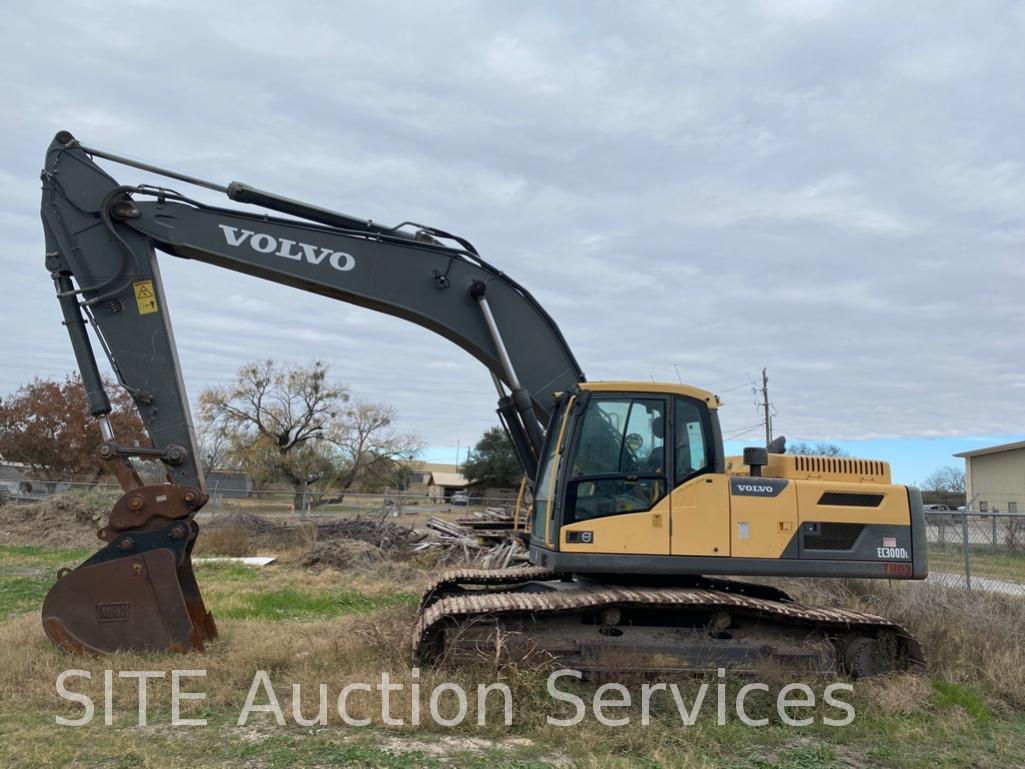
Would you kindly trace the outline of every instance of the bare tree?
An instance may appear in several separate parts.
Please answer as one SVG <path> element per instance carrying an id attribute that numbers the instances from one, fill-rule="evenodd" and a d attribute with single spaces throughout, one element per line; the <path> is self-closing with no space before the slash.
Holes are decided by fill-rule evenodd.
<path id="1" fill-rule="evenodd" d="M 326 440 L 350 395 L 345 386 L 328 382 L 328 368 L 318 360 L 306 366 L 278 365 L 269 360 L 244 365 L 239 371 L 236 380 L 230 386 L 209 388 L 200 395 L 200 416 L 212 430 L 230 445 L 230 453 L 237 464 L 259 480 L 285 479 L 292 487 L 294 504 L 298 510 L 304 509 L 309 485 L 331 469 Z"/>
<path id="2" fill-rule="evenodd" d="M 318 361 L 306 366 L 276 365 L 272 360 L 244 365 L 231 385 L 204 391 L 200 396 L 201 432 L 208 461 L 227 461 L 251 474 L 258 483 L 285 480 L 293 487 L 293 506 L 302 512 L 309 506 L 341 501 L 345 492 L 357 485 L 382 485 L 396 475 L 397 461 L 414 457 L 422 448 L 418 437 L 394 430 L 395 412 L 390 406 L 351 399 L 346 386 L 328 381 L 326 365 Z M 326 489 L 341 489 L 341 494 L 328 498 Z"/>
<path id="3" fill-rule="evenodd" d="M 399 459 L 411 459 L 423 449 L 419 438 L 412 434 L 396 432 L 393 427 L 397 412 L 390 406 L 355 399 L 345 411 L 343 419 L 330 438 L 339 451 L 340 459 L 339 485 L 344 489 L 350 488 L 356 482 L 374 475 L 377 470 Z"/>
<path id="4" fill-rule="evenodd" d="M 963 495 L 966 491 L 966 477 L 963 469 L 953 466 L 946 466 L 938 469 L 921 481 L 920 486 L 924 491 L 941 492 Z"/>
<path id="5" fill-rule="evenodd" d="M 806 442 L 797 442 L 787 446 L 787 452 L 791 454 L 800 455 L 807 455 L 831 457 L 848 457 L 851 455 L 847 451 L 835 444 L 824 442 L 817 442 L 813 444 Z"/>
<path id="6" fill-rule="evenodd" d="M 218 425 L 201 420 L 196 428 L 196 437 L 200 459 L 205 472 L 227 469 L 230 462 L 229 458 L 232 447 L 229 431 Z"/>
<path id="7" fill-rule="evenodd" d="M 422 449 L 422 443 L 418 437 L 412 434 L 396 432 L 393 427 L 397 412 L 390 406 L 355 399 L 350 403 L 334 426 L 328 438 L 334 447 L 335 470 L 331 483 L 342 492 L 332 497 L 321 496 L 314 504 L 321 505 L 343 501 L 346 492 L 356 486 L 370 487 L 384 485 L 400 475 L 397 465 L 400 461 L 413 459 Z"/>

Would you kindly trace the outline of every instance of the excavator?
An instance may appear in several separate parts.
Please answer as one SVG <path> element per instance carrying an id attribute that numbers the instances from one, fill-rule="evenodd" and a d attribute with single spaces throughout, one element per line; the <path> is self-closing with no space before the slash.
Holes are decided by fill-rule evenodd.
<path id="1" fill-rule="evenodd" d="M 902 626 L 868 613 L 796 603 L 772 578 L 924 579 L 927 575 L 925 526 L 920 492 L 891 482 L 889 463 L 875 460 L 787 455 L 782 445 L 746 448 L 741 456 L 725 457 L 716 394 L 690 385 L 631 381 L 588 381 L 555 322 L 524 287 L 483 259 L 467 239 L 414 221 L 386 226 L 234 182 L 223 185 L 83 145 L 64 130 L 48 146 L 41 178 L 45 260 L 102 441 L 98 451 L 125 490 L 97 535 L 106 545 L 74 569 L 63 569 L 43 602 L 42 623 L 51 642 L 73 653 L 202 649 L 218 633 L 193 573 L 191 554 L 199 529 L 195 517 L 208 499 L 156 252 L 210 264 L 405 319 L 455 343 L 489 369 L 498 395 L 497 412 L 528 480 L 533 502 L 527 517 L 530 566 L 491 570 L 463 569 L 439 575 L 423 593 L 412 644 L 417 665 L 531 658 L 595 674 L 613 672 L 752 671 L 769 662 L 861 676 L 924 664 L 920 646 Z M 143 447 L 120 444 L 109 422 L 110 407 L 88 326 L 137 409 L 153 445 Z M 102 159 L 216 193 L 256 209 L 212 206 L 165 186 L 120 184 L 97 164 Z M 131 460 L 162 462 L 167 482 L 145 485 Z"/>

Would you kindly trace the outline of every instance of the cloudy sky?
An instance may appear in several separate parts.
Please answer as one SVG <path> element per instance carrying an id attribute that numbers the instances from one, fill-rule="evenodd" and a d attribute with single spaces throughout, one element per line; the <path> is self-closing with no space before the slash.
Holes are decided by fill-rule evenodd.
<path id="1" fill-rule="evenodd" d="M 0 28 L 0 99 L 5 106 L 0 161 L 0 262 L 5 290 L 0 312 L 0 395 L 33 377 L 64 374 L 74 366 L 46 272 L 38 213 L 38 174 L 46 145 L 58 129 L 70 129 L 82 142 L 225 183 L 234 179 L 380 222 L 421 221 L 468 237 L 485 257 L 528 287 L 556 319 L 589 378 L 681 379 L 722 394 L 724 434 L 756 443 L 760 432 L 750 384 L 767 365 L 777 430 L 795 439 L 831 440 L 893 460 L 896 477 L 913 482 L 960 450 L 1025 436 L 1025 5 L 1018 3 L 841 2 L 787 1 L 756 3 L 73 3 L 23 4 Z M 452 455 L 493 423 L 493 390 L 486 370 L 444 339 L 399 320 L 167 256 L 161 261 L 187 385 L 194 396 L 252 358 L 325 359 L 357 395 L 395 404 L 403 427 L 422 434 L 434 459 Z M 122 183 L 152 181 L 138 171 L 107 166 Z"/>

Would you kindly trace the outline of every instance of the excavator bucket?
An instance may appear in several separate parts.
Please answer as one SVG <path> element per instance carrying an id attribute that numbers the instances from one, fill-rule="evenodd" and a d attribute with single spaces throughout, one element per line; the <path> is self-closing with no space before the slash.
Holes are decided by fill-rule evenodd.
<path id="1" fill-rule="evenodd" d="M 63 570 L 44 600 L 42 612 L 43 628 L 52 642 L 73 653 L 107 653 L 120 650 L 143 651 L 203 651 L 206 642 L 218 635 L 212 615 L 206 611 L 191 564 L 191 554 L 199 526 L 190 519 L 192 505 L 181 506 L 188 492 L 165 485 L 134 490 L 117 502 L 108 525 L 98 533 L 109 544 L 73 570 Z M 120 506 L 128 509 L 133 526 L 128 527 Z"/>

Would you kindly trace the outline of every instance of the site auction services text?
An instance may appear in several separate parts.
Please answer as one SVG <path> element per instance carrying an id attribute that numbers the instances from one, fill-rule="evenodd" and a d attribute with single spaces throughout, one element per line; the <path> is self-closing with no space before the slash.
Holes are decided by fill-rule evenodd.
<path id="1" fill-rule="evenodd" d="M 766 683 L 729 680 L 721 667 L 716 681 L 695 678 L 685 683 L 646 681 L 627 684 L 608 681 L 588 690 L 580 685 L 586 676 L 578 670 L 562 669 L 550 673 L 544 681 L 544 696 L 553 708 L 544 718 L 551 727 L 573 727 L 589 719 L 608 727 L 652 724 L 652 712 L 673 714 L 683 726 L 693 726 L 700 720 L 722 726 L 734 720 L 751 727 L 768 726 L 772 714 L 783 725 L 800 728 L 819 722 L 827 726 L 844 727 L 855 721 L 855 709 L 849 700 L 854 685 L 844 682 L 822 683 L 820 693 L 802 681 L 769 687 Z M 356 682 L 343 685 L 273 682 L 267 670 L 255 670 L 236 723 L 242 727 L 254 718 L 306 727 L 336 724 L 354 727 L 377 725 L 389 727 L 418 726 L 428 722 L 444 727 L 456 727 L 469 722 L 482 726 L 497 722 L 513 726 L 514 691 L 503 682 L 479 683 L 469 693 L 463 685 L 446 681 L 430 687 L 421 684 L 419 668 L 397 678 L 383 671 L 376 682 Z M 71 712 L 54 717 L 61 726 L 84 726 L 101 717 L 105 726 L 113 725 L 115 715 L 132 709 L 140 727 L 156 721 L 182 727 L 207 726 L 207 719 L 195 717 L 208 693 L 202 689 L 207 670 L 105 670 L 95 678 L 89 670 L 69 669 L 56 676 L 56 691 Z M 157 698 L 161 706 L 149 705 L 156 686 L 169 686 L 169 696 Z"/>

